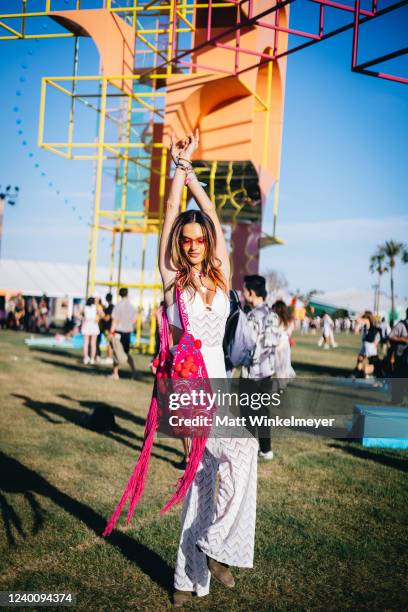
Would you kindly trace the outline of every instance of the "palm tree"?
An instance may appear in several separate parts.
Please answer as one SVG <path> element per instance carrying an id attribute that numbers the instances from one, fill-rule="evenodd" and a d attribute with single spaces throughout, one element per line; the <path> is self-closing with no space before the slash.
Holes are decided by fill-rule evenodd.
<path id="1" fill-rule="evenodd" d="M 322 293 L 322 291 L 317 289 L 313 289 L 301 295 L 300 297 L 304 303 L 306 307 L 308 307 L 313 298 L 317 295 Z"/>
<path id="2" fill-rule="evenodd" d="M 305 305 L 305 306 L 309 305 L 310 301 L 312 300 L 314 296 L 322 293 L 322 291 L 317 289 L 313 289 L 307 292 L 303 293 L 300 289 L 296 289 L 295 291 L 290 292 L 290 294 L 293 298 L 297 300 L 301 300 Z"/>
<path id="3" fill-rule="evenodd" d="M 394 326 L 394 311 L 395 307 L 394 290 L 394 278 L 393 274 L 397 259 L 401 259 L 402 263 L 408 263 L 408 248 L 406 244 L 392 240 L 386 241 L 384 245 L 380 245 L 378 252 L 380 254 L 384 254 L 390 273 L 391 302 L 391 326 Z"/>
<path id="4" fill-rule="evenodd" d="M 381 279 L 381 275 L 388 271 L 387 267 L 384 263 L 385 258 L 385 254 L 379 250 L 375 254 L 370 257 L 370 264 L 369 268 L 371 273 L 378 273 L 378 283 L 376 288 L 375 301 L 375 313 L 378 314 L 380 307 L 380 291 Z"/>

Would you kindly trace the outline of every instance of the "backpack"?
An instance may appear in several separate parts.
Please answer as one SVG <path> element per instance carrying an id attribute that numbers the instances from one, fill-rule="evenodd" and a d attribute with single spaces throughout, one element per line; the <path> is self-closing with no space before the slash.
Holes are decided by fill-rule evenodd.
<path id="1" fill-rule="evenodd" d="M 252 336 L 251 327 L 246 315 L 240 306 L 230 316 L 227 321 L 223 345 L 227 369 L 231 369 L 234 367 L 244 366 L 249 367 L 252 361 L 253 355 L 255 351 L 256 343 Z"/>
<path id="2" fill-rule="evenodd" d="M 408 357 L 408 345 L 405 343 L 399 342 L 395 342 L 394 345 L 394 352 L 397 358 L 402 358 L 407 355 Z M 408 323 L 404 320 L 400 322 L 404 325 L 404 326 L 408 334 Z"/>

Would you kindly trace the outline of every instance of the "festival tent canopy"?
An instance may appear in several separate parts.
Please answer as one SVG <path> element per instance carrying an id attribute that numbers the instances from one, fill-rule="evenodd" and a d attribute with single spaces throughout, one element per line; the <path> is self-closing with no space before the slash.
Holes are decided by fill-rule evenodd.
<path id="1" fill-rule="evenodd" d="M 36 261 L 30 261 L 11 259 L 0 259 L 0 295 L 20 292 L 27 296 L 40 296 L 45 293 L 48 297 L 54 297 L 85 298 L 87 273 L 87 266 L 70 264 Z M 134 283 L 141 282 L 141 274 L 139 270 L 122 270 L 121 279 L 123 283 Z M 109 278 L 109 270 L 97 267 L 96 278 Z M 144 283 L 153 282 L 154 278 L 153 272 L 144 270 Z M 98 287 L 95 292 L 102 295 L 110 289 L 106 287 Z"/>
<path id="2" fill-rule="evenodd" d="M 338 310 L 347 310 L 349 314 L 353 316 L 361 314 L 366 310 L 373 310 L 374 300 L 374 292 L 369 290 L 354 288 L 334 291 L 316 295 L 311 301 L 311 306 L 321 309 L 326 309 L 329 313 Z M 386 316 L 391 309 L 390 296 L 381 292 L 380 303 L 380 312 L 382 316 Z M 408 305 L 408 300 L 396 297 L 395 303 L 399 316 L 400 316 Z"/>

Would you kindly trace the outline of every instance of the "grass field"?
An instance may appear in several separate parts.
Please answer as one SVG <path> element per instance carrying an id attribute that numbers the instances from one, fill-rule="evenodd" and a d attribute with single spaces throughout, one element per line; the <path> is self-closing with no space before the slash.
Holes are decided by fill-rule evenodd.
<path id="1" fill-rule="evenodd" d="M 180 474 L 173 465 L 182 458 L 179 443 L 159 439 L 155 445 L 147 488 L 131 526 L 124 527 L 124 520 L 107 541 L 100 536 L 132 469 L 142 442 L 144 420 L 150 399 L 152 379 L 147 370 L 148 358 L 137 356 L 138 380 L 110 381 L 107 369 L 82 366 L 78 352 L 30 349 L 23 344 L 24 334 L 0 331 L 1 457 L 0 479 L 2 519 L 0 590 L 69 592 L 77 593 L 77 610 L 161 610 L 169 607 L 178 536 L 179 507 L 160 518 L 159 511 Z M 404 582 L 407 572 L 407 452 L 363 449 L 358 443 L 298 434 L 274 440 L 275 460 L 259 465 L 257 529 L 254 570 L 236 570 L 237 586 L 231 591 L 214 582 L 209 597 L 195 600 L 186 609 L 219 610 L 406 610 L 407 598 Z M 297 374 L 341 376 L 351 372 L 359 340 L 350 336 L 341 336 L 339 348 L 331 352 L 318 350 L 315 337 L 299 338 L 292 354 Z M 83 418 L 96 406 L 112 406 L 118 426 L 115 432 L 100 435 L 83 427 Z"/>

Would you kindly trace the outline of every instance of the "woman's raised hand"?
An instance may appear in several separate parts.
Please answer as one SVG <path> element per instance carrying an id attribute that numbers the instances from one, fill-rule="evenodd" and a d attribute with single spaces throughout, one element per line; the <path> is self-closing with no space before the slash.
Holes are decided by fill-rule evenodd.
<path id="1" fill-rule="evenodd" d="M 176 137 L 174 133 L 171 134 L 170 139 L 170 144 L 169 149 L 174 163 L 177 164 L 179 159 L 190 160 L 193 153 L 198 148 L 199 140 L 199 133 L 197 128 L 194 134 L 190 133 L 186 135 L 184 139 L 180 140 L 176 140 Z"/>
<path id="2" fill-rule="evenodd" d="M 187 136 L 185 140 L 187 141 L 187 144 L 183 153 L 182 157 L 186 157 L 190 161 L 193 154 L 198 147 L 199 143 L 199 133 L 198 128 L 194 131 L 194 135 L 191 131 Z"/>
<path id="3" fill-rule="evenodd" d="M 170 138 L 170 142 L 169 149 L 174 163 L 177 164 L 178 160 L 185 148 L 185 144 L 184 140 L 176 140 L 176 136 L 175 136 L 174 132 L 172 132 Z"/>

